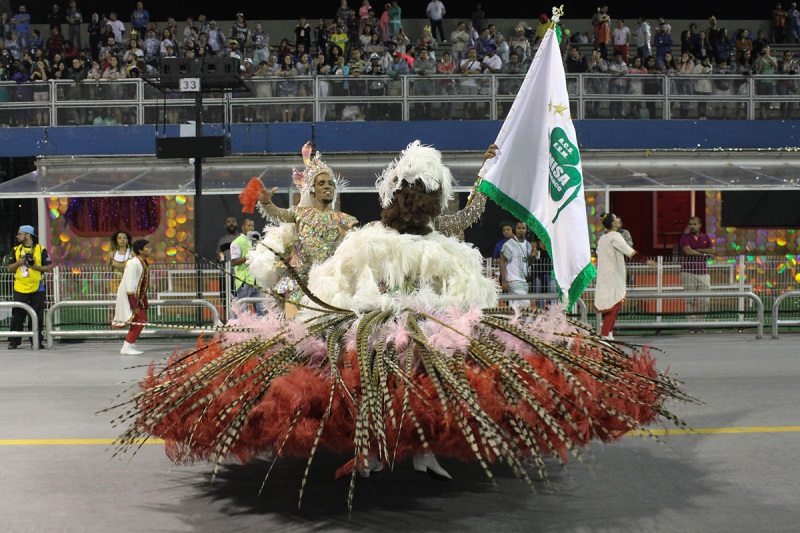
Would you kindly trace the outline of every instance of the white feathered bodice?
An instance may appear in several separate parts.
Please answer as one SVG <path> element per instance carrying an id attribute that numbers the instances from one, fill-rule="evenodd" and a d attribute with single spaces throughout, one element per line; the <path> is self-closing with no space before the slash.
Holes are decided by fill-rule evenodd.
<path id="1" fill-rule="evenodd" d="M 388 310 L 449 308 L 455 306 L 463 308 L 497 306 L 498 290 L 495 281 L 483 275 L 483 260 L 478 250 L 454 238 L 446 237 L 435 231 L 425 236 L 401 234 L 376 221 L 362 228 L 348 232 L 332 257 L 311 269 L 309 287 L 313 293 L 324 301 L 335 306 L 359 312 L 379 309 Z M 305 297 L 304 303 L 315 305 Z"/>

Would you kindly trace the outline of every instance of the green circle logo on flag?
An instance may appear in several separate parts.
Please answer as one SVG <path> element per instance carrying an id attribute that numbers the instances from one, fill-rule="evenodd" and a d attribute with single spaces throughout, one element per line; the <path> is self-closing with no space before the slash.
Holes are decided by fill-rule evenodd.
<path id="1" fill-rule="evenodd" d="M 552 200 L 559 203 L 568 190 L 580 184 L 582 178 L 581 173 L 577 166 L 580 162 L 580 154 L 577 147 L 571 142 L 563 128 L 557 127 L 552 130 L 550 137 L 549 193 Z"/>
<path id="2" fill-rule="evenodd" d="M 565 131 L 559 127 L 555 127 L 551 132 L 550 136 L 549 189 L 550 198 L 555 202 L 560 202 L 570 189 L 574 189 L 573 193 L 559 208 L 553 222 L 554 224 L 562 210 L 577 197 L 582 181 L 582 174 L 578 167 L 580 163 L 580 154 L 576 145 L 572 143 Z"/>

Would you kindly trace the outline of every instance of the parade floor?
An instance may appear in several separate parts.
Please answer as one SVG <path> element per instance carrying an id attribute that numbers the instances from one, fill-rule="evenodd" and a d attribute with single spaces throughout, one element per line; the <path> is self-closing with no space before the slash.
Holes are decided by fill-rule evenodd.
<path id="1" fill-rule="evenodd" d="M 800 335 L 786 334 L 776 341 L 746 333 L 621 337 L 656 347 L 659 367 L 684 380 L 686 390 L 705 404 L 669 406 L 689 423 L 693 431 L 673 431 L 654 439 L 630 435 L 617 443 L 592 445 L 581 462 L 571 461 L 565 469 L 549 459 L 551 483 L 534 482 L 535 493 L 505 467 L 495 465 L 496 487 L 491 484 L 478 466 L 440 460 L 455 479 L 441 482 L 414 471 L 409 463 L 396 465 L 394 471 L 357 481 L 352 515 L 348 516 L 346 505 L 349 477 L 333 480 L 334 470 L 349 459 L 320 455 L 314 460 L 300 511 L 296 506 L 305 461 L 278 461 L 259 497 L 258 493 L 270 463 L 224 466 L 212 484 L 209 465 L 171 466 L 160 444 L 144 444 L 137 454 L 112 459 L 111 441 L 121 431 L 111 426 L 112 414 L 97 414 L 143 375 L 150 360 L 162 360 L 176 345 L 164 341 L 141 340 L 144 356 L 119 356 L 120 341 L 61 343 L 55 349 L 35 352 L 25 348 L 0 353 L 0 532 L 132 532 L 325 531 L 654 532 L 716 532 L 797 531 L 800 526 L 800 465 Z"/>

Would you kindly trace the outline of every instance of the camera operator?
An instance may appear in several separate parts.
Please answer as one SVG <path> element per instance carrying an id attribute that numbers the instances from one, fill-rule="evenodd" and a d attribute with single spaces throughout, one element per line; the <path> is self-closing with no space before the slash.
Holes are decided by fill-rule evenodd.
<path id="1" fill-rule="evenodd" d="M 44 273 L 52 271 L 51 261 L 46 249 L 34 242 L 35 228 L 30 225 L 24 225 L 19 228 L 17 235 L 18 246 L 14 247 L 14 262 L 8 265 L 8 270 L 14 274 L 13 300 L 30 305 L 36 312 L 38 319 L 38 334 L 41 347 L 43 344 L 44 312 L 46 297 Z M 27 312 L 20 308 L 13 308 L 10 331 L 23 331 L 23 326 Z M 7 349 L 16 349 L 21 343 L 21 337 L 11 337 Z"/>

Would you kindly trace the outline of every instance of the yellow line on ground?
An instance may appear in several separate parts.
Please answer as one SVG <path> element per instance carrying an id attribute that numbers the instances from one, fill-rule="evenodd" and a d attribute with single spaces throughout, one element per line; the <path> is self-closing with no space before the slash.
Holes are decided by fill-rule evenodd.
<path id="1" fill-rule="evenodd" d="M 800 426 L 757 426 L 753 427 L 707 428 L 679 429 L 655 429 L 647 431 L 643 430 L 630 432 L 626 436 L 656 435 L 660 436 L 679 435 L 699 435 L 759 433 L 773 433 L 800 432 Z M 87 439 L 74 438 L 72 439 L 0 439 L 0 446 L 56 446 L 79 445 L 115 445 L 115 439 Z M 153 438 L 148 440 L 138 439 L 131 444 L 165 444 L 162 439 Z"/>

